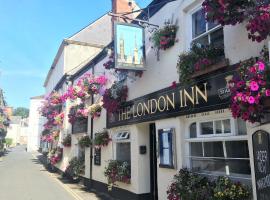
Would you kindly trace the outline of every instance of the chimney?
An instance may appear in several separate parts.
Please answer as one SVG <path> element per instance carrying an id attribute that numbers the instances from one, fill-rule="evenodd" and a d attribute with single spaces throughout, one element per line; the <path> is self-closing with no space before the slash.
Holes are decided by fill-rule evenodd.
<path id="1" fill-rule="evenodd" d="M 120 13 L 124 13 L 131 12 L 134 10 L 140 9 L 134 0 L 112 0 L 112 13 L 116 14 Z M 113 32 L 112 37 L 114 37 L 114 21 L 123 22 L 129 22 L 131 21 L 125 20 L 122 18 L 112 17 L 112 30 Z M 136 14 L 130 14 L 126 16 L 130 18 L 134 18 L 140 13 L 134 13 Z"/>

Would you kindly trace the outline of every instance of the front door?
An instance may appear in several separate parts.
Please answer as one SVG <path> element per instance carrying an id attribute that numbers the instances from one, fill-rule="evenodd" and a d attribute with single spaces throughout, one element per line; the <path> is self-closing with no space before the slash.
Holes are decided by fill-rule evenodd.
<path id="1" fill-rule="evenodd" d="M 150 172 L 151 196 L 151 200 L 158 200 L 158 193 L 157 176 L 157 160 L 156 143 L 156 128 L 154 123 L 152 124 L 150 124 L 150 135 L 149 133 L 150 137 Z"/>

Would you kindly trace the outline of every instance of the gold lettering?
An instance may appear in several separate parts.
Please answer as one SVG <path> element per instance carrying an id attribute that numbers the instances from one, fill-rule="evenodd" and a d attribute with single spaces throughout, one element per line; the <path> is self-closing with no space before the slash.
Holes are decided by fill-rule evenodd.
<path id="1" fill-rule="evenodd" d="M 145 102 L 143 102 L 144 112 L 144 116 L 145 114 L 146 110 L 148 115 L 150 113 L 149 104 L 149 100 L 147 103 L 147 106 Z"/>
<path id="2" fill-rule="evenodd" d="M 123 120 L 121 118 L 121 110 L 119 110 L 118 114 L 119 112 L 119 121 Z"/>
<path id="3" fill-rule="evenodd" d="M 207 86 L 207 83 L 204 83 L 204 93 L 196 86 L 195 85 L 196 97 L 196 104 L 199 104 L 199 99 L 198 94 L 200 94 L 200 96 L 206 101 L 204 102 L 208 102 Z"/>
<path id="4" fill-rule="evenodd" d="M 194 96 L 194 87 L 191 87 L 192 91 L 192 96 L 190 96 L 188 92 L 184 89 L 184 96 L 185 106 L 187 106 L 187 98 L 191 101 L 194 106 L 195 101 Z"/>
<path id="5" fill-rule="evenodd" d="M 142 103 L 139 103 L 137 106 L 137 114 L 138 116 L 142 116 L 143 114 L 143 107 Z M 139 105 L 141 107 L 139 110 Z M 138 112 L 141 111 L 141 113 Z"/>
<path id="6" fill-rule="evenodd" d="M 167 106 L 167 110 L 169 110 L 169 103 L 173 108 L 174 110 L 175 108 L 175 93 L 172 93 L 172 99 L 170 99 L 169 95 L 166 95 Z"/>
<path id="7" fill-rule="evenodd" d="M 126 119 L 130 119 L 131 117 L 131 109 L 130 111 L 131 107 L 129 105 L 126 109 L 126 113 L 127 115 Z"/>
<path id="8" fill-rule="evenodd" d="M 151 114 L 152 114 L 156 113 L 157 109 L 157 104 L 158 104 L 156 100 L 157 99 L 152 99 L 150 100 L 151 110 Z M 155 104 L 155 105 L 153 108 L 153 101 Z M 152 109 L 154 108 L 154 110 Z"/>
<path id="9" fill-rule="evenodd" d="M 183 91 L 181 90 L 179 91 L 180 95 L 180 106 L 181 108 L 184 107 L 183 104 Z"/>
<path id="10" fill-rule="evenodd" d="M 136 112 L 135 106 L 133 104 L 132 110 L 134 119 L 135 118 L 137 117 Z"/>
<path id="11" fill-rule="evenodd" d="M 162 112 L 166 109 L 166 100 L 164 96 L 160 96 L 158 100 L 158 105 L 157 103 L 158 109 L 161 113 Z M 161 101 L 159 100 L 163 99 L 163 107 L 161 110 L 160 104 L 161 106 Z"/>
<path id="12" fill-rule="evenodd" d="M 127 116 L 126 112 L 124 111 L 126 110 L 122 110 L 122 112 L 121 116 L 122 120 L 125 120 Z"/>

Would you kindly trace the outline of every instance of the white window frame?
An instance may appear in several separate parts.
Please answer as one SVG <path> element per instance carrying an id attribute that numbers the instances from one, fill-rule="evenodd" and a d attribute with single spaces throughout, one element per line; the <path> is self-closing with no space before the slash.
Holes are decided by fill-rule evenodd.
<path id="1" fill-rule="evenodd" d="M 224 28 L 219 24 L 213 28 L 209 30 L 208 29 L 208 22 L 206 22 L 206 31 L 200 35 L 193 38 L 193 14 L 194 14 L 198 11 L 202 9 L 203 9 L 201 5 L 198 7 L 197 7 L 191 11 L 189 15 L 190 15 L 191 25 L 191 39 L 192 37 L 190 44 L 194 43 L 192 42 L 203 37 L 208 36 L 208 41 L 209 45 L 211 43 L 210 34 L 215 31 L 219 29 L 220 29 Z"/>
<path id="2" fill-rule="evenodd" d="M 237 119 L 232 118 L 231 116 L 226 113 L 222 118 L 220 114 L 211 116 L 206 120 L 201 118 L 205 118 L 203 117 L 196 117 L 187 121 L 185 131 L 186 131 L 185 138 L 185 162 L 187 167 L 191 169 L 191 159 L 193 158 L 210 159 L 216 159 L 245 160 L 250 161 L 250 156 L 251 152 L 249 152 L 249 158 L 228 158 L 227 155 L 225 144 L 225 142 L 230 141 L 247 141 L 248 143 L 248 138 L 247 134 L 245 135 L 237 135 L 238 130 L 237 125 Z M 214 127 L 215 128 L 214 121 L 215 121 L 230 119 L 231 125 L 231 133 L 219 134 L 200 135 L 200 123 L 203 122 L 213 122 L 213 129 Z M 205 142 L 222 142 L 223 147 L 224 157 L 202 157 L 205 155 L 204 150 L 203 143 Z M 201 142 L 202 144 L 202 150 L 203 156 L 191 156 L 191 152 L 190 143 L 192 142 Z M 233 178 L 250 181 L 251 179 L 251 173 L 250 175 L 238 174 L 230 173 L 229 176 Z M 197 138 L 190 138 L 190 125 L 194 123 L 195 122 L 196 124 Z M 216 176 L 225 175 L 226 173 L 224 174 L 216 173 L 211 173 L 211 176 Z M 210 175 L 209 173 L 205 172 L 201 171 L 203 172 L 197 172 L 200 174 Z M 214 129 L 214 133 L 215 133 L 215 129 Z"/>
<path id="3" fill-rule="evenodd" d="M 117 157 L 116 152 L 117 154 L 116 149 L 117 143 L 130 143 L 130 153 L 131 151 L 131 136 L 130 131 L 126 130 L 121 130 L 123 131 L 118 131 L 114 134 L 112 143 L 113 153 L 113 158 L 115 161 Z M 126 132 L 129 134 L 129 139 L 116 139 L 116 138 L 119 133 L 123 133 Z"/>

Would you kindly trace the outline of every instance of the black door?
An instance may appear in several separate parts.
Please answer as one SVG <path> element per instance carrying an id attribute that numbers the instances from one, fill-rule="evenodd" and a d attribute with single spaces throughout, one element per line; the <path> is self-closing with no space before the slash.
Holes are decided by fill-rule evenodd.
<path id="1" fill-rule="evenodd" d="M 151 189 L 151 200 L 158 200 L 157 177 L 157 167 L 156 142 L 156 129 L 155 124 L 150 124 L 150 160 L 150 175 L 151 181 L 150 179 Z"/>

